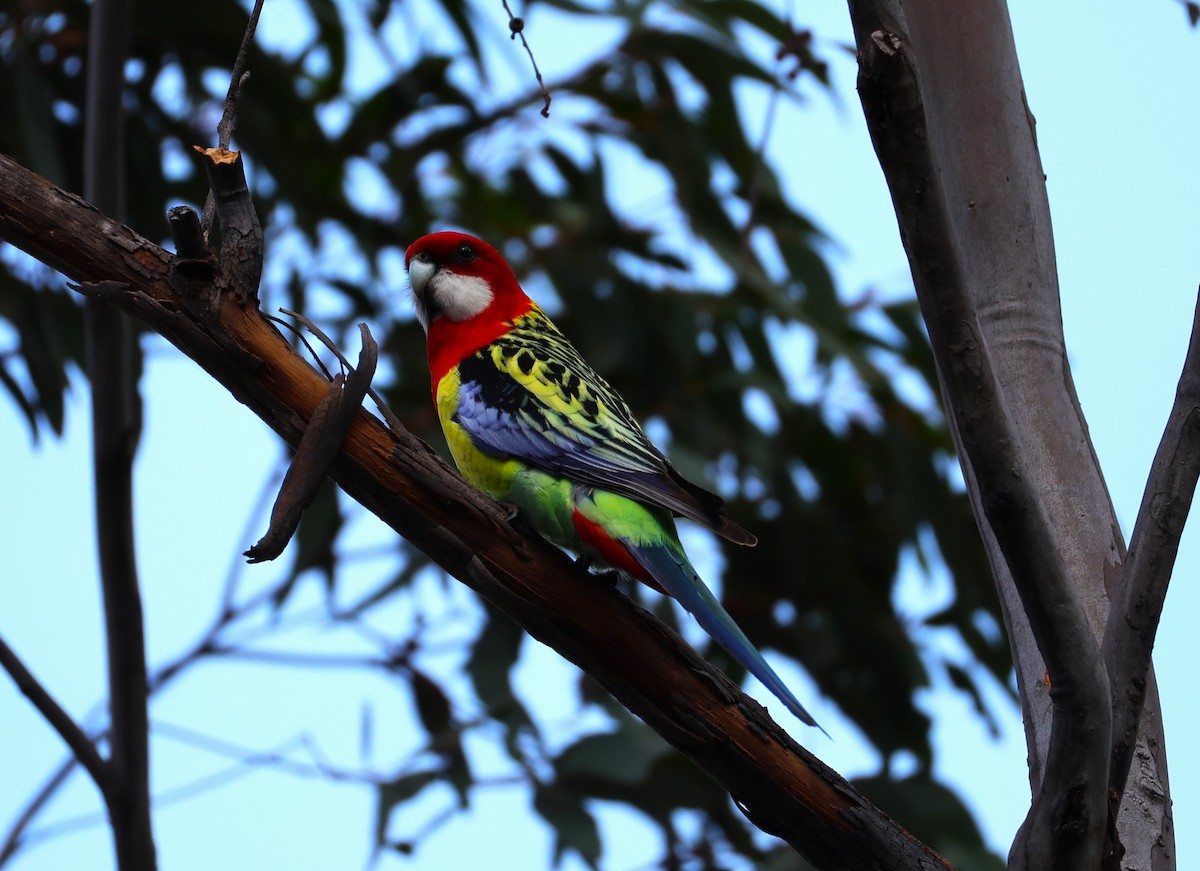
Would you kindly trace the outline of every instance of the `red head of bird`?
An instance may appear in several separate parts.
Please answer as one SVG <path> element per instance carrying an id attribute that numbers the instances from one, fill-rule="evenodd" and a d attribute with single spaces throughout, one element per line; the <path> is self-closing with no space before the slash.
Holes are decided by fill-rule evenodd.
<path id="1" fill-rule="evenodd" d="M 483 240 L 459 232 L 441 232 L 424 236 L 409 246 L 406 258 L 417 316 L 427 335 L 427 350 L 434 387 L 446 373 L 461 360 L 505 333 L 512 320 L 528 311 L 533 303 L 521 288 L 513 272 L 499 252 Z"/>

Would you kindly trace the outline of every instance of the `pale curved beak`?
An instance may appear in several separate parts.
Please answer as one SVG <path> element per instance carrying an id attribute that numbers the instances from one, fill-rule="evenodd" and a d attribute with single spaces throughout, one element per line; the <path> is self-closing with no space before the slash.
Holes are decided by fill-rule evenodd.
<path id="1" fill-rule="evenodd" d="M 429 324 L 426 300 L 426 291 L 431 279 L 438 269 L 437 265 L 429 260 L 413 259 L 408 266 L 409 279 L 412 290 L 415 310 L 417 317 L 423 328 L 427 333 Z"/>

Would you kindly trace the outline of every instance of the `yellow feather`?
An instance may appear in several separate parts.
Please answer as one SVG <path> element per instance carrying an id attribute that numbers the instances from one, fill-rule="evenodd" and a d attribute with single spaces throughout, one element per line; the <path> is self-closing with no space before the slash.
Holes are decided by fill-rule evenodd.
<path id="1" fill-rule="evenodd" d="M 508 499 L 514 477 L 523 467 L 522 463 L 515 459 L 502 460 L 486 455 L 475 447 L 468 433 L 453 419 L 459 402 L 460 377 L 457 368 L 450 371 L 438 384 L 436 402 L 439 417 L 451 454 L 461 474 L 474 486 L 497 499 Z"/>

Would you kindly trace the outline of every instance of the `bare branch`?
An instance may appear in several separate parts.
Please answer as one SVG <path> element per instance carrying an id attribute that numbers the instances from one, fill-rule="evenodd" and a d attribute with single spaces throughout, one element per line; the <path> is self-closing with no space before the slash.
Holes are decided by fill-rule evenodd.
<path id="1" fill-rule="evenodd" d="M 71 750 L 76 760 L 84 766 L 102 794 L 107 794 L 111 777 L 107 763 L 101 757 L 92 741 L 32 674 L 12 649 L 0 637 L 0 666 L 6 670 L 20 690 L 56 731 Z"/>
<path id="2" fill-rule="evenodd" d="M 0 847 L 0 869 L 9 863 L 27 843 L 27 831 L 29 826 L 75 770 L 79 758 L 71 754 L 52 773 L 41 787 L 33 794 L 9 829 Z"/>
<path id="3" fill-rule="evenodd" d="M 1121 803 L 1141 720 L 1154 641 L 1183 530 L 1200 475 L 1200 303 L 1198 299 L 1189 346 L 1170 415 L 1155 456 L 1133 531 L 1119 586 L 1115 591 L 1103 641 L 1103 653 L 1112 689 L 1113 719 L 1112 750 L 1109 774 L 1110 798 L 1114 811 Z"/>
<path id="4" fill-rule="evenodd" d="M 246 66 L 249 48 L 252 43 L 264 4 L 264 0 L 257 0 L 250 14 L 231 74 L 230 84 L 228 89 L 222 118 L 218 126 L 219 148 L 229 149 L 234 125 L 234 116 L 241 89 L 250 75 L 246 70 Z"/>
<path id="5" fill-rule="evenodd" d="M 305 328 L 312 332 L 321 342 L 339 361 L 348 371 L 353 368 L 337 346 L 313 321 L 301 313 L 281 308 L 282 313 L 295 319 Z M 373 387 L 368 387 L 367 395 L 371 397 L 380 413 L 391 430 L 398 435 L 405 429 L 387 404 Z M 317 359 L 316 364 L 324 370 L 324 365 Z M 272 320 L 276 319 L 268 315 Z M 310 346 L 309 351 L 313 353 Z"/>
<path id="6" fill-rule="evenodd" d="M 156 803 L 167 804 L 186 800 L 252 774 L 255 768 L 271 768 L 301 778 L 321 778 L 332 782 L 377 785 L 389 779 L 373 772 L 349 770 L 333 766 L 322 760 L 314 742 L 309 736 L 302 734 L 288 740 L 272 750 L 258 750 L 246 747 L 173 724 L 158 722 L 153 724 L 154 733 L 210 753 L 234 760 L 234 764 L 171 789 L 155 796 Z M 311 763 L 292 758 L 288 753 L 297 748 L 304 750 L 314 759 Z"/>
<path id="7" fill-rule="evenodd" d="M 215 645 L 206 651 L 204 655 L 220 657 L 226 659 L 304 669 L 371 670 L 394 670 L 398 664 L 396 660 L 381 656 L 373 656 L 346 654 L 309 653 L 271 650 Z"/>
<path id="8" fill-rule="evenodd" d="M 215 619 L 203 636 L 174 660 L 162 666 L 149 678 L 148 695 L 152 696 L 167 686 L 190 666 L 209 656 L 240 656 L 242 652 L 222 645 L 220 639 L 224 632 L 277 598 L 278 591 L 287 581 L 258 592 L 236 607 L 232 600 L 232 579 L 244 564 L 241 560 L 234 560 L 224 594 Z M 78 763 L 76 756 L 69 756 L 45 781 L 11 825 L 0 846 L 0 868 L 33 840 L 40 840 L 60 832 L 99 822 L 104 818 L 91 815 L 64 823 L 40 828 L 31 835 L 28 829 L 51 799 L 66 782 Z M 364 660 L 359 667 L 388 668 L 398 661 L 396 656 Z M 110 733 L 107 728 L 92 736 L 93 743 L 107 740 Z M 280 665 L 290 664 L 285 660 L 256 657 Z M 89 285 L 125 287 L 116 283 Z M 269 482 L 263 494 L 274 488 Z M 243 658 L 256 658 L 248 652 Z"/>

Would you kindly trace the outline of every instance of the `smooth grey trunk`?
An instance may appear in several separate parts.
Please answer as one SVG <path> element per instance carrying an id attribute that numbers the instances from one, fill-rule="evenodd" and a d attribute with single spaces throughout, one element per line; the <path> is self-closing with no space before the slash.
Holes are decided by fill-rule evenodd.
<path id="1" fill-rule="evenodd" d="M 863 69 L 859 89 L 893 198 L 921 303 L 935 346 L 939 341 L 936 319 L 970 318 L 977 347 L 938 348 L 944 399 L 949 410 L 970 401 L 942 361 L 948 355 L 978 354 L 997 385 L 994 406 L 1004 417 L 1003 428 L 991 429 L 992 421 L 950 419 L 1010 633 L 1029 750 L 1030 783 L 1035 796 L 1043 788 L 1051 737 L 1051 682 L 988 506 L 990 495 L 964 449 L 964 441 L 994 438 L 996 449 L 1012 449 L 1022 460 L 1023 485 L 1046 517 L 1055 550 L 1095 638 L 1103 636 L 1112 585 L 1120 576 L 1125 546 L 1074 388 L 1063 340 L 1057 271 L 1045 179 L 1037 147 L 1035 122 L 1026 100 L 1006 6 L 1003 2 L 964 3 L 945 0 L 850 0 Z M 1159 703 L 1152 670 L 1137 750 L 1118 820 L 1118 834 L 1127 851 L 1120 868 L 1161 871 L 1174 867 L 1173 831 Z M 880 82 L 869 80 L 865 63 L 873 56 L 897 57 L 914 80 L 905 97 L 920 122 L 907 130 L 892 117 L 885 120 L 869 105 Z M 929 200 L 944 223 L 933 254 L 921 244 L 930 235 Z M 959 286 L 949 293 L 938 257 L 954 263 Z M 928 165 L 919 168 L 903 155 L 904 148 L 926 152 Z M 1037 858 L 1013 856 L 1013 866 L 1037 867 Z"/>

